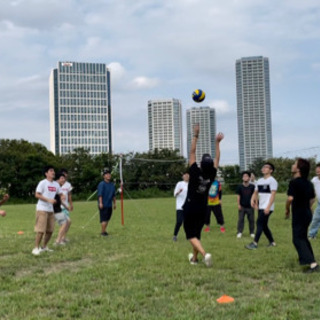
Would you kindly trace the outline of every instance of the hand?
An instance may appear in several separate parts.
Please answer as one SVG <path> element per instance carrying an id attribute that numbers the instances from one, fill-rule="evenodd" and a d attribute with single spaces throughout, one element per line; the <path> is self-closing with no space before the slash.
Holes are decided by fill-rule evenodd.
<path id="1" fill-rule="evenodd" d="M 216 140 L 219 144 L 224 138 L 224 134 L 220 132 L 216 135 Z"/>
<path id="2" fill-rule="evenodd" d="M 241 210 L 242 209 L 241 205 L 238 205 L 238 210 Z"/>
<path id="3" fill-rule="evenodd" d="M 197 124 L 195 124 L 193 129 L 194 131 L 194 136 L 197 136 L 198 137 L 200 131 L 200 127 L 198 122 Z"/>
<path id="4" fill-rule="evenodd" d="M 99 203 L 99 208 L 102 209 L 103 209 L 103 204 L 101 203 Z"/>
<path id="5" fill-rule="evenodd" d="M 55 204 L 56 202 L 56 200 L 54 199 L 49 199 L 46 201 L 52 204 Z"/>
<path id="6" fill-rule="evenodd" d="M 270 209 L 266 208 L 265 210 L 264 208 L 264 214 L 267 215 L 270 213 Z"/>
<path id="7" fill-rule="evenodd" d="M 285 219 L 289 219 L 290 217 L 290 210 L 286 210 L 285 213 Z"/>

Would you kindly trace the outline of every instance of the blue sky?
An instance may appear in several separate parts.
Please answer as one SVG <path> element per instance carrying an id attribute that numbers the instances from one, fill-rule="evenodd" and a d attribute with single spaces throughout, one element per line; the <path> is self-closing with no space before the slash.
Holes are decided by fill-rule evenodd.
<path id="1" fill-rule="evenodd" d="M 241 57 L 264 56 L 270 59 L 271 100 L 273 127 L 273 147 L 275 156 L 291 155 L 291 150 L 297 150 L 304 156 L 303 151 L 320 146 L 318 141 L 320 104 L 320 2 L 316 0 L 299 1 L 295 0 L 227 0 L 223 1 L 201 0 L 37 0 L 0 0 L 0 107 L 1 113 L 0 138 L 25 139 L 31 142 L 40 142 L 49 148 L 49 111 L 48 84 L 50 71 L 57 66 L 57 61 L 102 62 L 110 66 L 112 81 L 113 146 L 116 153 L 134 151 L 140 152 L 148 150 L 147 122 L 147 100 L 159 98 L 179 98 L 182 102 L 184 119 L 186 110 L 195 105 L 191 98 L 192 90 L 202 88 L 208 96 L 202 105 L 216 108 L 218 131 L 225 132 L 225 139 L 222 143 L 221 165 L 238 163 L 238 147 L 236 111 L 235 61 Z M 184 141 L 186 129 L 184 121 Z"/>

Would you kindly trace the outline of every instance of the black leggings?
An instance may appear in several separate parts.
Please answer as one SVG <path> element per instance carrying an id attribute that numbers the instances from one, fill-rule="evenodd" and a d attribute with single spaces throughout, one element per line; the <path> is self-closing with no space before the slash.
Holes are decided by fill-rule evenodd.
<path id="1" fill-rule="evenodd" d="M 176 210 L 176 224 L 174 230 L 174 236 L 177 236 L 184 219 L 184 214 L 183 210 Z"/>
<path id="2" fill-rule="evenodd" d="M 268 221 L 273 211 L 269 211 L 271 212 L 267 215 L 264 213 L 264 209 L 260 209 L 258 210 L 257 229 L 256 234 L 254 240 L 257 244 L 259 240 L 262 233 L 263 232 L 266 236 L 270 243 L 275 241 L 274 240 L 271 231 L 268 226 Z"/>

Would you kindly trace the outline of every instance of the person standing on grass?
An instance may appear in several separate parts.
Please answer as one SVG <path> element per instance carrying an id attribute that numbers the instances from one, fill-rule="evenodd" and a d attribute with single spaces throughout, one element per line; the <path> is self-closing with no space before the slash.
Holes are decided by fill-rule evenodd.
<path id="1" fill-rule="evenodd" d="M 55 242 L 55 245 L 64 245 L 66 244 L 65 239 L 66 232 L 68 229 L 70 220 L 65 212 L 69 210 L 70 209 L 68 205 L 66 192 L 63 192 L 61 189 L 62 195 L 60 196 L 57 194 L 55 198 L 57 202 L 53 205 L 54 211 L 55 220 L 59 225 L 60 226 L 57 238 Z M 56 182 L 60 185 L 60 189 L 65 183 L 65 179 L 66 181 L 65 175 L 61 173 L 59 173 L 56 177 Z"/>
<path id="2" fill-rule="evenodd" d="M 102 236 L 108 236 L 107 227 L 112 215 L 113 209 L 116 210 L 116 204 L 115 187 L 111 180 L 111 172 L 107 169 L 103 174 L 103 181 L 100 182 L 98 186 L 98 205 L 100 213 L 101 233 Z"/>
<path id="3" fill-rule="evenodd" d="M 317 163 L 315 173 L 316 171 L 316 176 L 312 178 L 311 182 L 312 182 L 314 186 L 317 199 L 317 206 L 314 212 L 311 224 L 309 230 L 309 238 L 313 240 L 316 236 L 318 232 L 320 225 L 320 163 Z"/>
<path id="4" fill-rule="evenodd" d="M 315 260 L 312 248 L 307 235 L 309 225 L 312 219 L 312 206 L 315 200 L 315 193 L 313 185 L 308 179 L 310 168 L 310 162 L 304 159 L 300 158 L 292 165 L 291 171 L 294 179 L 290 182 L 287 194 L 288 196 L 286 203 L 286 216 L 290 216 L 290 205 L 292 209 L 292 235 L 293 243 L 298 253 L 300 265 L 307 265 L 311 266 L 304 272 L 310 273 L 315 272 L 320 270 L 319 266 Z"/>
<path id="5" fill-rule="evenodd" d="M 178 182 L 175 187 L 174 192 L 174 196 L 176 199 L 176 222 L 174 230 L 173 241 L 177 241 L 177 236 L 184 219 L 183 215 L 183 211 L 182 207 L 185 201 L 187 195 L 189 178 L 189 173 L 185 172 L 182 177 L 183 180 Z"/>
<path id="6" fill-rule="evenodd" d="M 206 229 L 205 227 L 204 232 L 209 232 L 210 230 L 211 214 L 212 211 L 215 216 L 218 225 L 220 225 L 220 232 L 225 233 L 224 221 L 224 217 L 222 212 L 221 199 L 222 195 L 221 184 L 218 180 L 214 180 L 211 185 L 209 190 L 206 217 L 205 223 Z"/>
<path id="7" fill-rule="evenodd" d="M 251 206 L 258 209 L 257 229 L 255 234 L 254 241 L 247 245 L 246 246 L 247 249 L 253 250 L 258 247 L 258 243 L 263 231 L 269 241 L 269 247 L 277 246 L 272 235 L 271 231 L 268 226 L 268 222 L 271 215 L 274 209 L 274 202 L 278 186 L 277 182 L 272 175 L 274 171 L 274 165 L 268 162 L 263 165 L 261 170 L 263 177 L 258 180 L 253 194 L 251 200 Z"/>
<path id="8" fill-rule="evenodd" d="M 70 228 L 71 224 L 70 212 L 73 211 L 72 190 L 72 186 L 68 180 L 68 170 L 64 168 L 60 170 L 60 174 L 62 174 L 61 179 L 65 181 L 63 182 L 64 181 L 59 182 L 60 186 L 61 186 L 61 190 L 65 197 L 64 202 L 67 205 L 62 207 L 62 213 L 66 216 L 67 220 L 67 223 L 65 227 L 65 231 L 62 240 L 65 243 L 69 241 L 66 236 Z"/>
<path id="9" fill-rule="evenodd" d="M 254 210 L 251 205 L 251 199 L 255 189 L 255 187 L 251 182 L 250 184 L 251 178 L 251 173 L 248 171 L 244 171 L 242 174 L 242 184 L 238 186 L 236 192 L 237 196 L 238 214 L 237 234 L 237 238 L 241 238 L 243 233 L 244 225 L 244 220 L 246 214 L 248 219 L 250 236 L 254 239 Z"/>
<path id="10" fill-rule="evenodd" d="M 4 194 L 2 200 L 0 200 L 0 206 L 4 204 L 4 203 L 8 201 L 9 197 L 9 196 L 8 194 Z M 0 210 L 0 216 L 5 217 L 6 215 L 6 211 L 4 210 Z"/>
<path id="11" fill-rule="evenodd" d="M 36 207 L 36 221 L 34 229 L 36 233 L 35 246 L 33 250 L 32 249 L 32 254 L 38 256 L 41 252 L 48 251 L 53 251 L 47 246 L 50 239 L 54 230 L 54 225 L 55 221 L 54 214 L 53 205 L 56 201 L 55 198 L 56 194 L 61 194 L 60 187 L 58 183 L 54 180 L 55 176 L 55 172 L 53 166 L 46 166 L 44 169 L 44 174 L 46 178 L 40 181 L 37 187 L 35 196 L 38 200 Z M 41 249 L 40 245 L 44 237 L 43 246 Z"/>
<path id="12" fill-rule="evenodd" d="M 219 133 L 216 137 L 216 157 L 214 161 L 209 154 L 203 154 L 199 169 L 196 160 L 196 146 L 200 131 L 199 124 L 194 125 L 194 134 L 191 146 L 189 161 L 190 166 L 189 171 L 190 178 L 188 188 L 187 197 L 183 207 L 184 213 L 184 228 L 187 240 L 189 241 L 193 249 L 193 253 L 190 253 L 188 257 L 190 264 L 198 264 L 198 256 L 199 252 L 203 256 L 203 260 L 206 266 L 208 267 L 212 266 L 212 258 L 211 254 L 206 252 L 202 246 L 201 241 L 201 233 L 205 220 L 209 189 L 216 176 L 218 166 L 220 157 L 220 142 L 224 137 L 222 133 Z"/>

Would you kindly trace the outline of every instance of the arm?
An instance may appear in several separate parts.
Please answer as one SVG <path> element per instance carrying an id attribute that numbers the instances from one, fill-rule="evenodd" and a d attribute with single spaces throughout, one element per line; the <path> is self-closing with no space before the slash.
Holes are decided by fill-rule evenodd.
<path id="1" fill-rule="evenodd" d="M 191 145 L 189 159 L 189 164 L 190 166 L 194 163 L 196 162 L 196 146 L 199 134 L 200 128 L 199 129 L 199 124 L 195 124 L 193 130 L 194 128 L 194 134 Z"/>
<path id="2" fill-rule="evenodd" d="M 215 153 L 214 166 L 217 170 L 218 169 L 220 158 L 220 145 L 221 139 L 222 141 L 224 137 L 223 133 L 218 133 L 216 137 L 216 148 Z"/>
<path id="3" fill-rule="evenodd" d="M 290 218 L 290 207 L 294 198 L 292 197 L 294 196 L 288 196 L 285 207 L 285 218 L 288 219 Z"/>
<path id="4" fill-rule="evenodd" d="M 240 200 L 240 196 L 238 193 L 237 197 L 237 201 L 238 209 L 241 210 Z"/>
<path id="5" fill-rule="evenodd" d="M 47 198 L 42 195 L 41 193 L 37 192 L 36 192 L 35 196 L 36 198 L 45 202 L 52 203 L 50 204 L 55 204 L 56 202 L 56 200 L 54 199 Z"/>
<path id="6" fill-rule="evenodd" d="M 100 209 L 104 209 L 103 208 L 102 196 L 100 196 L 98 197 L 99 207 Z"/>
<path id="7" fill-rule="evenodd" d="M 271 193 L 271 195 L 268 205 L 264 211 L 264 212 L 267 216 L 270 212 L 270 209 L 275 199 L 276 191 L 277 190 L 272 190 Z"/>
<path id="8" fill-rule="evenodd" d="M 251 207 L 255 209 L 258 209 L 258 190 L 255 190 L 253 194 L 252 193 L 251 202 Z"/>
<path id="9" fill-rule="evenodd" d="M 6 202 L 9 198 L 9 196 L 10 195 L 6 194 L 2 197 L 4 198 L 0 201 L 0 206 Z"/>
<path id="10" fill-rule="evenodd" d="M 68 194 L 69 209 L 67 210 L 72 211 L 73 211 L 73 208 L 72 195 L 70 190 Z"/>
<path id="11" fill-rule="evenodd" d="M 312 211 L 312 207 L 315 202 L 315 198 L 311 198 L 313 199 L 310 199 L 310 208 Z"/>
<path id="12" fill-rule="evenodd" d="M 116 198 L 114 195 L 113 200 L 113 208 L 115 211 L 116 207 Z"/>

